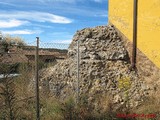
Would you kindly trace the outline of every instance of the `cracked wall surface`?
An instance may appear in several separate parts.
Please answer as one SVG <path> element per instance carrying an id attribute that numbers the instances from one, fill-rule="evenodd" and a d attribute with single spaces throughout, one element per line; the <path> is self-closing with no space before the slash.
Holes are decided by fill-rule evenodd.
<path id="1" fill-rule="evenodd" d="M 160 0 L 139 0 L 138 3 L 138 36 L 137 41 L 138 47 L 152 62 L 160 68 Z M 109 0 L 109 21 L 117 27 L 130 41 L 132 41 L 133 21 L 133 1 L 135 0 Z"/>

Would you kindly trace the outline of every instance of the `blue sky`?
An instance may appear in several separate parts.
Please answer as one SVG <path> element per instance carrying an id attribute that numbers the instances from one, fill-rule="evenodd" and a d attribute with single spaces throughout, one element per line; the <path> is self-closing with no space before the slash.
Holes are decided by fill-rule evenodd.
<path id="1" fill-rule="evenodd" d="M 52 42 L 61 43 L 67 43 L 71 42 L 72 38 L 76 31 L 87 27 L 92 27 L 102 25 L 106 25 L 108 22 L 108 0 L 0 0 L 0 31 L 4 34 L 9 34 L 13 36 L 19 36 L 23 38 L 27 43 L 35 41 L 35 37 L 39 36 L 41 41 L 48 43 Z"/>

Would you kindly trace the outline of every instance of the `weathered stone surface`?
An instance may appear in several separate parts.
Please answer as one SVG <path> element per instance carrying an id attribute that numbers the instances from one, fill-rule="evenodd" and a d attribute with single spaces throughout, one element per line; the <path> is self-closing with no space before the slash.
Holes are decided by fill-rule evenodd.
<path id="1" fill-rule="evenodd" d="M 82 30 L 77 32 L 76 34 L 73 38 L 73 40 L 69 48 L 68 56 L 72 58 L 76 58 L 77 48 L 77 41 L 79 41 L 80 49 L 80 55 L 81 59 L 101 60 L 128 60 L 129 57 L 127 51 L 124 46 L 123 43 L 123 42 L 118 36 L 118 35 L 113 26 L 109 26 L 105 27 L 106 26 L 102 26 L 100 27 L 85 29 Z"/>
<path id="2" fill-rule="evenodd" d="M 102 95 L 109 94 L 114 104 L 118 108 L 125 104 L 126 102 L 125 88 L 119 88 L 119 80 L 124 77 L 128 78 L 131 85 L 127 90 L 128 91 L 127 98 L 130 104 L 130 106 L 135 107 L 142 103 L 149 93 L 148 91 L 153 88 L 145 85 L 143 78 L 139 77 L 136 73 L 129 70 L 130 65 L 128 53 L 124 45 L 123 40 L 119 36 L 113 26 L 109 25 L 107 26 L 101 26 L 93 28 L 87 28 L 77 32 L 74 36 L 71 44 L 68 51 L 68 58 L 65 60 L 58 63 L 54 66 L 44 70 L 41 73 L 41 82 L 46 84 L 42 84 L 44 89 L 49 89 L 52 94 L 59 97 L 61 99 L 71 96 L 75 96 L 77 88 L 77 41 L 79 41 L 80 57 L 80 69 L 79 67 L 80 75 L 80 84 L 79 82 L 80 90 L 80 95 L 85 94 L 88 96 L 88 101 L 93 102 L 96 95 Z"/>

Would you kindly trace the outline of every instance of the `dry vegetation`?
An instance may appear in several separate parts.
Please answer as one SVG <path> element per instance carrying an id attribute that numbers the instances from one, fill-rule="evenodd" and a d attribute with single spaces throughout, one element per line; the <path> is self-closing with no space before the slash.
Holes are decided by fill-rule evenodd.
<path id="1" fill-rule="evenodd" d="M 9 44 L 16 44 L 22 46 L 26 44 L 22 38 L 18 36 L 13 37 L 8 34 L 6 36 L 5 34 L 5 38 L 4 36 L 6 42 Z"/>
<path id="2" fill-rule="evenodd" d="M 48 94 L 40 93 L 40 98 L 41 116 L 41 120 L 96 120 L 121 120 L 116 115 L 122 112 L 121 110 L 115 111 L 113 109 L 113 104 L 108 95 L 104 96 L 95 96 L 95 100 L 97 104 L 88 103 L 87 99 L 87 95 L 83 95 L 78 105 L 75 102 L 75 98 L 71 97 L 65 100 L 61 101 L 60 101 L 56 98 L 50 94 Z M 29 84 L 32 78 L 33 72 L 33 68 L 31 69 L 25 64 L 21 64 L 18 69 L 18 70 L 21 75 L 18 77 L 13 79 L 9 79 L 7 78 L 2 81 L 0 81 L 0 120 L 35 120 L 36 118 L 35 100 L 35 96 L 34 92 L 30 91 L 29 88 Z M 156 114 L 157 117 L 154 119 L 156 120 L 160 119 L 160 90 L 155 90 L 158 91 L 151 95 L 150 98 L 146 99 L 142 105 L 135 109 L 126 109 L 126 111 L 123 111 L 124 114 L 134 113 L 141 114 L 150 114 L 148 113 Z M 1 72 L 8 73 L 10 73 L 10 67 L 5 67 L 1 65 L 0 70 L 1 68 Z M 17 43 L 24 43 L 19 37 L 15 37 L 14 40 Z M 10 39 L 11 40 L 10 36 L 6 36 L 6 39 L 7 43 L 11 43 Z M 159 74 L 154 74 L 155 79 L 159 78 Z M 137 117 L 135 120 L 139 120 Z M 93 108 L 97 108 L 98 109 L 93 109 Z M 134 120 L 133 117 L 132 120 Z"/>
<path id="3" fill-rule="evenodd" d="M 88 103 L 87 99 L 87 95 L 83 95 L 81 99 L 79 104 L 75 104 L 75 98 L 71 97 L 63 101 L 59 101 L 58 99 L 54 97 L 49 94 L 45 94 L 41 93 L 40 98 L 41 115 L 41 119 L 44 120 L 77 120 L 75 119 L 84 120 L 120 120 L 120 118 L 117 118 L 116 115 L 118 113 L 123 113 L 120 111 L 122 110 L 117 111 L 113 111 L 112 107 L 113 107 L 110 99 L 108 95 L 101 97 L 103 96 L 96 96 L 97 106 L 94 105 L 90 103 Z M 26 70 L 24 66 L 22 66 L 18 69 L 20 70 L 22 75 L 7 84 L 7 82 L 2 82 L 0 91 L 3 93 L 5 89 L 8 89 L 7 94 L 6 92 L 7 97 L 2 94 L 0 95 L 1 100 L 1 104 L 5 102 L 5 106 L 1 107 L 0 112 L 0 119 L 5 120 L 11 119 L 12 120 L 34 120 L 36 115 L 35 110 L 35 100 L 34 93 L 28 90 L 28 87 L 32 72 Z M 156 92 L 151 98 L 146 100 L 143 104 L 136 109 L 129 109 L 131 110 L 122 112 L 125 114 L 133 113 L 142 114 L 146 114 L 153 113 L 158 115 L 160 108 L 158 107 L 160 103 L 159 97 L 159 92 Z M 13 97 L 16 98 L 12 101 L 10 101 L 10 107 L 6 102 L 6 101 L 8 97 L 7 96 Z M 12 108 L 12 114 L 12 119 L 10 113 Z M 93 107 L 95 107 L 98 109 L 93 109 Z M 139 120 L 138 117 L 137 120 Z"/>
<path id="4" fill-rule="evenodd" d="M 136 109 L 135 109 L 131 111 L 132 113 L 135 112 L 141 114 L 156 114 L 156 119 L 154 120 L 159 120 L 160 118 L 160 106 L 159 108 L 160 102 L 160 90 L 158 90 L 158 91 L 154 93 L 154 94 L 149 97 L 151 98 L 146 99 L 143 104 Z M 136 119 L 139 120 L 141 119 Z"/>

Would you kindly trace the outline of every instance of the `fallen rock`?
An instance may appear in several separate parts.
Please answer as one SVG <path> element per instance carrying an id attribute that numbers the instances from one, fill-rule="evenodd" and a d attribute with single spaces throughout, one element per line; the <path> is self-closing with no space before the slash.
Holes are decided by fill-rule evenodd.
<path id="1" fill-rule="evenodd" d="M 65 60 L 58 63 L 54 66 L 46 69 L 41 72 L 40 77 L 41 84 L 43 89 L 46 89 L 50 91 L 50 93 L 56 96 L 60 99 L 64 99 L 70 96 L 74 96 L 76 99 L 77 85 L 77 42 L 79 42 L 80 59 L 79 72 L 80 79 L 79 82 L 80 97 L 85 94 L 88 98 L 88 101 L 93 101 L 95 96 L 99 95 L 101 96 L 109 95 L 115 105 L 115 109 L 125 105 L 126 97 L 129 102 L 131 107 L 137 107 L 149 93 L 150 88 L 146 86 L 142 78 L 135 72 L 129 70 L 130 64 L 130 59 L 127 51 L 124 45 L 124 42 L 118 34 L 113 25 L 109 25 L 107 26 L 100 26 L 93 28 L 88 28 L 78 31 L 74 36 L 72 42 L 69 47 L 68 52 L 68 58 Z M 129 88 L 125 86 L 125 81 L 128 80 L 129 84 Z M 122 81 L 121 86 L 120 85 L 120 81 Z M 145 94 L 141 94 L 145 92 Z"/>

